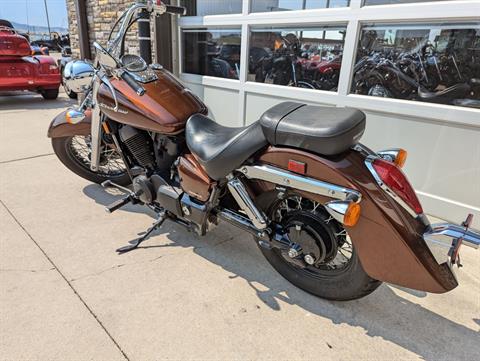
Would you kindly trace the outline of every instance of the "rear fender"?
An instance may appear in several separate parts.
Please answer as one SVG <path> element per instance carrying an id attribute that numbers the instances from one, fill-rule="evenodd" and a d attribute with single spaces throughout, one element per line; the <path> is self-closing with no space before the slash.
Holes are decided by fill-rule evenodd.
<path id="1" fill-rule="evenodd" d="M 362 194 L 360 219 L 354 227 L 346 227 L 364 269 L 371 278 L 410 288 L 436 293 L 443 293 L 455 288 L 458 284 L 450 268 L 446 263 L 438 264 L 422 237 L 429 225 L 425 218 L 414 218 L 386 194 L 378 185 L 364 164 L 365 156 L 358 152 L 352 150 L 327 159 L 304 151 L 287 148 L 270 147 L 256 159 L 257 163 L 271 165 L 287 170 L 289 159 L 306 164 L 306 176 L 356 190 Z M 263 192 L 275 189 L 275 185 L 261 181 L 251 183 L 253 192 L 259 195 Z M 304 192 L 300 194 L 323 204 L 333 199 L 309 193 Z"/>
<path id="2" fill-rule="evenodd" d="M 81 135 L 83 136 L 90 135 L 91 129 L 91 111 L 87 110 L 85 113 L 85 118 L 76 124 L 72 124 L 68 122 L 66 115 L 69 110 L 65 110 L 54 118 L 50 124 L 47 135 L 50 138 L 69 137 L 67 136 Z"/>

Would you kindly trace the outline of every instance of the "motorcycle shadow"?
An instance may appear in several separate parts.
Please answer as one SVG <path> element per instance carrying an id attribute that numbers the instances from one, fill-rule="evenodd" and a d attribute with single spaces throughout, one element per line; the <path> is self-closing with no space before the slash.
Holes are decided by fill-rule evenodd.
<path id="1" fill-rule="evenodd" d="M 188 232 L 182 227 L 167 221 L 161 229 L 156 232 L 138 249 L 182 247 L 192 249 L 194 253 L 219 266 L 229 273 L 229 279 L 241 278 L 245 281 L 263 304 L 273 310 L 281 310 L 281 304 L 285 303 L 303 308 L 309 314 L 328 319 L 336 325 L 346 324 L 355 327 L 361 327 L 368 336 L 382 338 L 420 356 L 426 360 L 470 360 L 477 359 L 480 353 L 479 332 L 448 319 L 394 292 L 394 288 L 406 292 L 420 299 L 426 297 L 424 292 L 410 290 L 384 284 L 372 294 L 362 299 L 347 302 L 327 301 L 311 295 L 297 288 L 286 281 L 266 262 L 251 236 L 228 224 L 221 224 L 205 237 L 200 237 Z M 101 205 L 110 204 L 118 198 L 96 185 L 89 185 L 83 190 L 86 195 Z M 153 213 L 143 207 L 128 206 L 119 211 L 143 213 L 153 217 Z M 165 244 L 158 235 L 166 236 L 171 243 Z M 441 297 L 455 297 L 451 295 L 436 296 L 441 303 Z M 473 319 L 474 323 L 478 323 L 478 319 Z"/>
<path id="2" fill-rule="evenodd" d="M 55 109 L 64 110 L 69 107 L 77 104 L 77 101 L 69 98 L 63 93 L 60 93 L 59 97 L 55 100 L 44 100 L 41 95 L 31 92 L 0 92 L 0 110 L 22 110 L 26 109 L 31 110 L 39 109 L 43 110 L 48 109 L 53 110 Z"/>

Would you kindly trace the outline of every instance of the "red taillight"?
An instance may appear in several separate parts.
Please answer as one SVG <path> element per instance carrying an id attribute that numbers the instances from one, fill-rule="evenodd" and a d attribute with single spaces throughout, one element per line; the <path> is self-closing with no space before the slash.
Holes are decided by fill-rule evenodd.
<path id="1" fill-rule="evenodd" d="M 379 177 L 384 183 L 388 187 L 410 207 L 418 214 L 422 214 L 423 210 L 415 192 L 402 170 L 392 163 L 381 159 L 375 159 L 372 164 Z"/>

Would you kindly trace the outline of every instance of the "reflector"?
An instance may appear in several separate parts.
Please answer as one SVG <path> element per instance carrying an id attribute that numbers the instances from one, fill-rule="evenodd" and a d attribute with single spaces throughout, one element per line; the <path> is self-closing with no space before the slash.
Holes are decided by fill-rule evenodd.
<path id="1" fill-rule="evenodd" d="M 305 163 L 293 160 L 289 160 L 288 165 L 288 170 L 290 170 L 290 171 L 304 175 L 306 172 L 306 165 Z"/>

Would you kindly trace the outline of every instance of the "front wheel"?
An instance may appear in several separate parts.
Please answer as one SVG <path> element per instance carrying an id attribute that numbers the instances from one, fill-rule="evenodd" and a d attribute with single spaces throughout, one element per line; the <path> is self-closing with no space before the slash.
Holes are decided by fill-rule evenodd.
<path id="1" fill-rule="evenodd" d="M 268 261 L 283 277 L 296 286 L 310 293 L 325 299 L 346 301 L 361 298 L 373 292 L 381 283 L 367 275 L 361 264 L 356 251 L 346 230 L 326 212 L 322 205 L 314 201 L 295 195 L 290 195 L 280 200 L 275 192 L 262 196 L 259 203 L 271 220 L 281 225 L 288 232 L 292 248 L 288 251 L 282 251 L 276 248 L 268 249 L 260 247 L 262 252 Z"/>
<path id="2" fill-rule="evenodd" d="M 126 171 L 126 167 L 120 156 L 110 143 L 103 142 L 101 147 L 100 164 L 99 169 L 96 173 L 90 169 L 90 136 L 83 136 L 75 135 L 75 136 L 52 138 L 52 144 L 55 154 L 64 165 L 73 172 L 83 178 L 95 183 L 101 183 L 108 180 L 121 185 L 127 185 L 131 183 L 130 179 Z"/>

